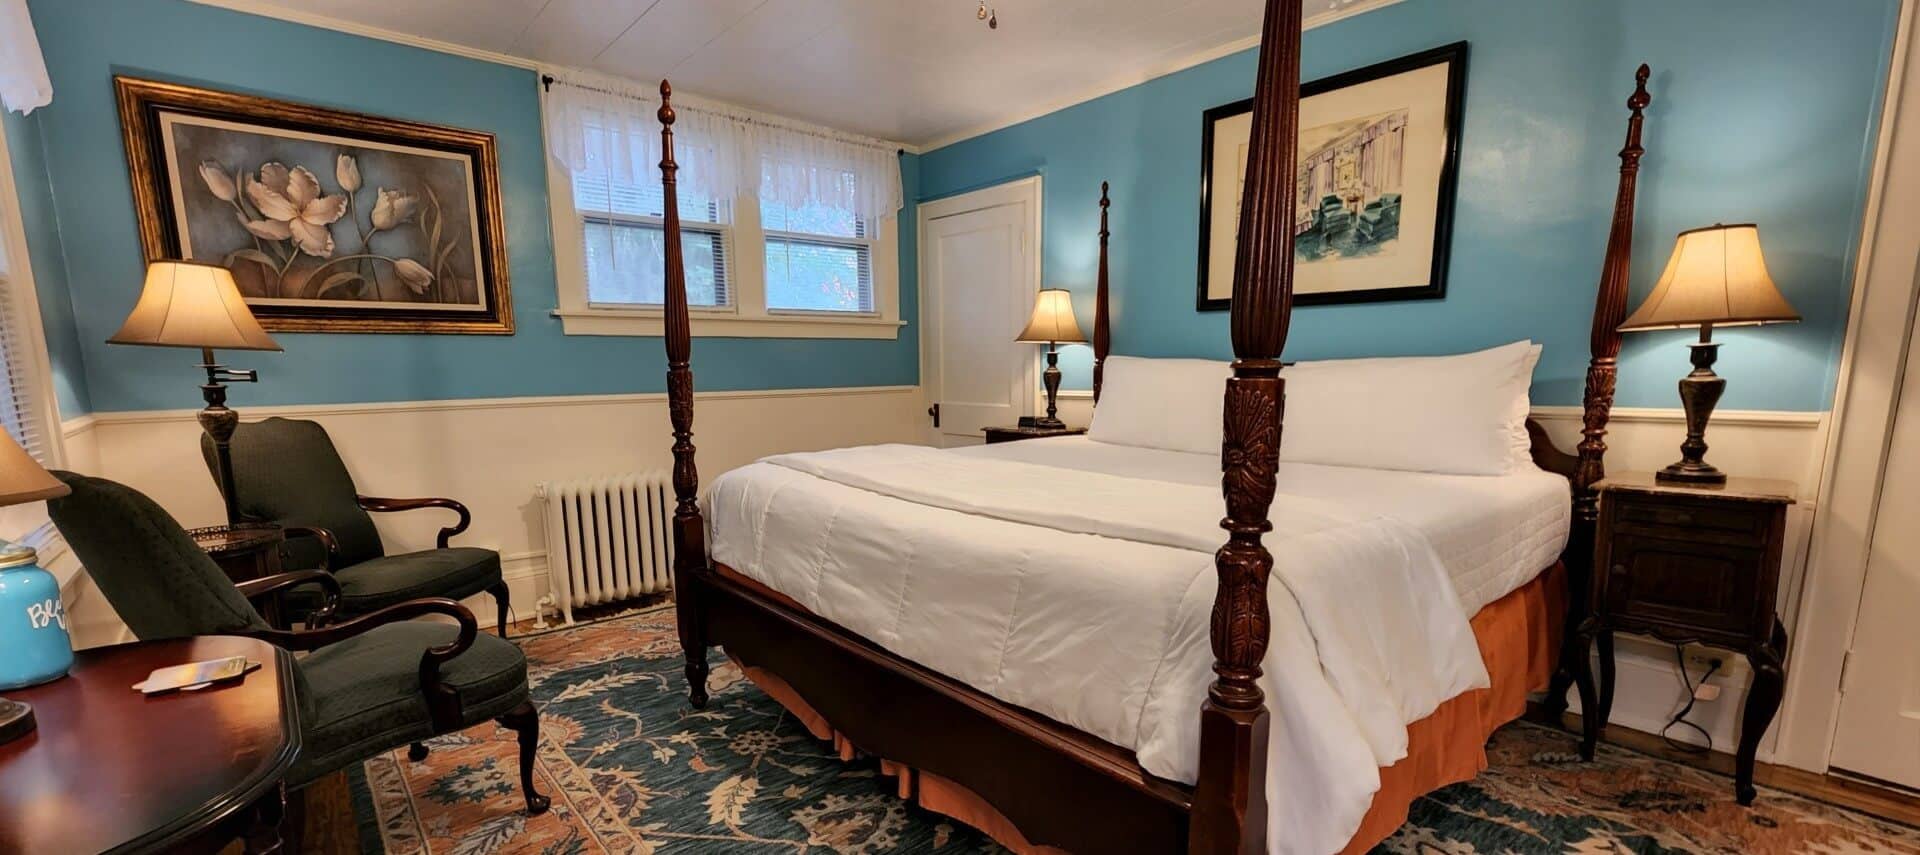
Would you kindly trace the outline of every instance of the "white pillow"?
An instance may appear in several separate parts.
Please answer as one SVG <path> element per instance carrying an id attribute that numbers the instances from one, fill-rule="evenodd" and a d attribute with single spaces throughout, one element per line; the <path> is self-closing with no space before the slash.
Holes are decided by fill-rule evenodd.
<path id="1" fill-rule="evenodd" d="M 1102 390 L 1087 436 L 1101 442 L 1217 455 L 1221 453 L 1225 381 L 1232 375 L 1229 362 L 1197 359 L 1163 359 L 1111 356 L 1104 361 Z"/>
<path id="2" fill-rule="evenodd" d="M 1524 341 L 1477 352 L 1453 356 L 1304 361 L 1285 367 L 1286 403 L 1280 456 L 1283 461 L 1455 474 L 1503 475 L 1529 462 L 1524 424 L 1529 408 L 1528 393 L 1539 347 Z"/>

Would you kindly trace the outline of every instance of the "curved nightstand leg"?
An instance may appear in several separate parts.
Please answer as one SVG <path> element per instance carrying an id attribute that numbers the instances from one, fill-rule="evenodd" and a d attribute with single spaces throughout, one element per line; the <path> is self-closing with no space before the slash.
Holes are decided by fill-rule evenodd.
<path id="1" fill-rule="evenodd" d="M 1577 640 L 1565 663 L 1573 678 L 1581 702 L 1582 734 L 1579 753 L 1584 761 L 1593 760 L 1600 733 L 1605 723 L 1592 669 L 1590 655 L 1598 624 L 1590 618 L 1576 630 Z"/>
<path id="2" fill-rule="evenodd" d="M 1599 669 L 1596 682 L 1597 696 L 1596 717 L 1602 727 L 1610 720 L 1610 714 L 1614 699 L 1616 680 L 1616 665 L 1614 657 L 1614 632 L 1603 628 L 1596 634 L 1596 646 L 1598 651 Z"/>
<path id="3" fill-rule="evenodd" d="M 1745 705 L 1736 760 L 1736 795 L 1739 805 L 1751 805 L 1757 794 L 1753 781 L 1755 756 L 1759 742 L 1776 714 L 1782 698 L 1784 683 L 1783 657 L 1788 644 L 1787 632 L 1776 616 L 1768 643 L 1754 646 L 1747 655 L 1755 674 Z"/>

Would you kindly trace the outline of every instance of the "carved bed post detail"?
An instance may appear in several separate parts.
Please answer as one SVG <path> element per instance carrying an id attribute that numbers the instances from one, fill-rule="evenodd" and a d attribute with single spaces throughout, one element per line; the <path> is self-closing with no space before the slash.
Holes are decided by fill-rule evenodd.
<path id="1" fill-rule="evenodd" d="M 1578 643 L 1590 610 L 1594 534 L 1599 514 L 1597 483 L 1605 478 L 1605 438 L 1615 391 L 1618 356 L 1623 338 L 1618 328 L 1626 316 L 1638 170 L 1645 151 L 1642 145 L 1643 112 L 1652 100 L 1646 86 L 1651 69 L 1644 63 L 1635 71 L 1636 89 L 1627 101 L 1630 114 L 1625 143 L 1619 154 L 1621 162 L 1614 211 L 1591 325 L 1590 360 L 1584 387 L 1582 440 L 1578 446 L 1578 469 L 1572 480 L 1573 516 L 1568 546 L 1564 556 L 1568 572 L 1569 607 L 1562 661 L 1550 685 L 1545 707 L 1556 720 L 1567 707 L 1566 692 L 1570 682 L 1579 684 L 1584 709 L 1594 702 L 1585 645 Z M 1602 663 L 1611 663 L 1609 652 L 1602 651 Z"/>
<path id="2" fill-rule="evenodd" d="M 1210 628 L 1216 675 L 1202 709 L 1199 775 L 1193 801 L 1189 851 L 1196 853 L 1257 853 L 1266 850 L 1266 768 L 1269 716 L 1258 681 L 1271 630 L 1266 587 L 1274 560 L 1260 538 L 1273 528 L 1268 517 L 1274 495 L 1284 400 L 1280 356 L 1287 336 L 1292 300 L 1294 206 L 1302 5 L 1296 0 L 1267 0 L 1238 241 L 1230 323 L 1235 359 L 1225 392 L 1222 467 L 1228 541 L 1215 556 L 1219 583 Z"/>
<path id="3" fill-rule="evenodd" d="M 1110 201 L 1108 194 L 1109 184 L 1103 180 L 1101 187 L 1099 249 L 1093 341 L 1094 361 L 1092 386 L 1094 402 L 1098 403 L 1102 386 L 1104 362 L 1110 351 L 1109 308 L 1109 275 L 1108 248 L 1110 234 L 1108 220 Z"/>
<path id="4" fill-rule="evenodd" d="M 706 564 L 704 521 L 697 502 L 698 478 L 692 434 L 694 384 L 690 364 L 691 339 L 680 223 L 677 205 L 677 167 L 673 153 L 674 111 L 670 103 L 671 85 L 664 79 L 660 85 L 661 103 L 657 114 L 662 127 L 662 161 L 665 303 L 664 337 L 668 363 L 667 382 L 670 416 L 674 440 L 672 481 L 677 503 L 673 517 L 675 558 L 673 565 L 678 630 L 686 660 L 689 700 L 695 708 L 704 708 L 708 699 L 706 681 L 708 674 L 704 628 L 695 576 Z"/>

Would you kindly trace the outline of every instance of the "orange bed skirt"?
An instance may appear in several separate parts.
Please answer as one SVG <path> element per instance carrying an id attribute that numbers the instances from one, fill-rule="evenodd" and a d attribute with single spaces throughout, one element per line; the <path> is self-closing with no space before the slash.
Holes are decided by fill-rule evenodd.
<path id="1" fill-rule="evenodd" d="M 1466 692 L 1441 704 L 1430 716 L 1408 725 L 1409 755 L 1381 771 L 1381 787 L 1344 853 L 1365 853 L 1405 823 L 1411 804 L 1423 794 L 1473 778 L 1488 765 L 1484 745 L 1495 730 L 1525 713 L 1528 694 L 1546 689 L 1557 660 L 1566 602 L 1565 568 L 1556 564 L 1527 584 L 1481 609 L 1470 622 L 1491 679 L 1490 688 Z M 881 758 L 882 773 L 898 777 L 898 796 L 974 827 L 1015 853 L 1051 855 L 1062 850 L 1029 842 L 1007 818 L 971 790 L 932 773 L 915 769 Z M 743 675 L 785 707 L 819 739 L 831 741 L 843 760 L 851 760 L 858 749 L 778 676 L 758 667 L 742 666 Z M 723 566 L 723 575 L 772 594 L 798 610 L 800 605 Z"/>

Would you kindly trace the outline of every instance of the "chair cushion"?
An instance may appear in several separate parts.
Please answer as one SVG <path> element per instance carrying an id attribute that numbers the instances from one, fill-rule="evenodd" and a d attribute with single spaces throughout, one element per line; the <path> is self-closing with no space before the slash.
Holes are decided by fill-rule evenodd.
<path id="1" fill-rule="evenodd" d="M 385 625 L 311 653 L 297 663 L 307 692 L 302 704 L 304 745 L 287 782 L 296 787 L 374 753 L 437 735 L 419 680 L 420 657 L 426 648 L 450 642 L 459 635 L 457 625 L 413 619 Z M 467 651 L 441 666 L 442 681 L 457 690 L 461 701 L 460 729 L 501 715 L 528 699 L 526 659 L 515 644 L 482 632 Z"/>
<path id="2" fill-rule="evenodd" d="M 380 557 L 338 570 L 335 575 L 342 588 L 340 613 L 347 615 L 362 614 L 403 601 L 427 597 L 444 597 L 457 600 L 480 593 L 503 581 L 499 555 L 493 550 L 465 547 L 431 550 Z"/>

